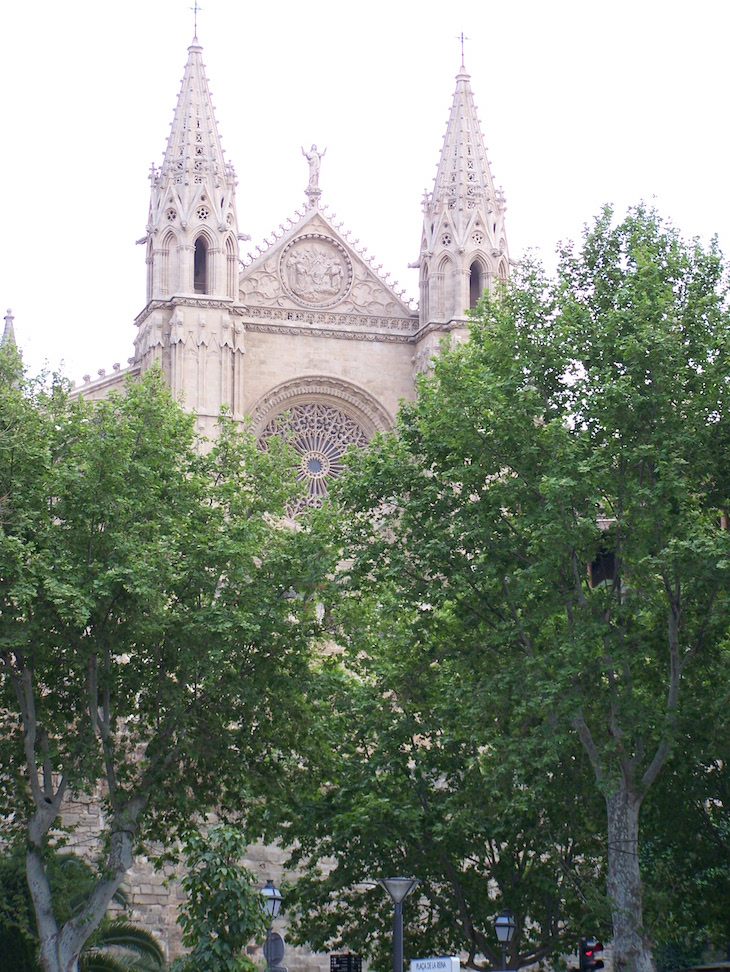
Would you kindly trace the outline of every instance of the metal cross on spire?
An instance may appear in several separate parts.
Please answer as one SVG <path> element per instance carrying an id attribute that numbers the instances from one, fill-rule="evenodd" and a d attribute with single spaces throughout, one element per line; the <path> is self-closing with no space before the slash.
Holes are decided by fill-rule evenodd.
<path id="1" fill-rule="evenodd" d="M 460 40 L 461 46 L 461 62 L 463 68 L 464 66 L 464 47 L 465 41 L 469 40 L 462 31 L 460 35 L 456 39 Z"/>
<path id="2" fill-rule="evenodd" d="M 199 10 L 202 10 L 202 7 L 198 4 L 197 0 L 194 0 L 194 5 L 191 9 L 194 13 L 194 36 L 197 40 L 197 15 Z"/>

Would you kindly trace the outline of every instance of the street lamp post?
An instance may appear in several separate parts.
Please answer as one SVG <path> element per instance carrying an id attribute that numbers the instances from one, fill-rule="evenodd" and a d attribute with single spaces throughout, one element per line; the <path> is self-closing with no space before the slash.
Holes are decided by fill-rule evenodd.
<path id="1" fill-rule="evenodd" d="M 495 931 L 502 950 L 502 969 L 507 970 L 507 946 L 512 940 L 516 927 L 516 923 L 513 917 L 506 908 L 495 920 Z"/>
<path id="2" fill-rule="evenodd" d="M 381 879 L 378 882 L 386 891 L 394 905 L 393 938 L 393 972 L 403 972 L 403 930 L 402 903 L 408 895 L 419 883 L 416 878 L 393 877 Z"/>
<path id="3" fill-rule="evenodd" d="M 282 955 L 275 952 L 275 940 L 281 941 L 278 935 L 274 936 L 272 932 L 273 921 L 278 915 L 282 900 L 281 891 L 274 885 L 273 880 L 269 879 L 261 892 L 265 899 L 265 908 L 269 918 L 269 924 L 266 941 L 264 945 L 264 956 L 270 971 L 277 967 Z"/>

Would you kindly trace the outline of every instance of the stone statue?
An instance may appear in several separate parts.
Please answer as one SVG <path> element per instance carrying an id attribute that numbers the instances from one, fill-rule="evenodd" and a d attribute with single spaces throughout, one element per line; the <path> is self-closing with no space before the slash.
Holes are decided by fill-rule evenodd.
<path id="1" fill-rule="evenodd" d="M 319 175 L 321 164 L 321 158 L 325 155 L 326 151 L 318 152 L 316 144 L 313 144 L 309 153 L 302 146 L 302 153 L 308 161 L 310 170 L 309 177 L 309 183 L 308 188 L 318 188 Z"/>

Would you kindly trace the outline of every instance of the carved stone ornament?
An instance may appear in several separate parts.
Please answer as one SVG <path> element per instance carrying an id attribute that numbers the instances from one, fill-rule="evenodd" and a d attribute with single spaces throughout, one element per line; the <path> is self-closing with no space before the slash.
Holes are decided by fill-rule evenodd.
<path id="1" fill-rule="evenodd" d="M 335 241 L 319 234 L 308 234 L 292 240 L 282 251 L 279 267 L 279 273 L 283 288 L 289 296 L 302 305 L 314 308 L 325 308 L 334 306 L 346 297 L 352 284 L 352 264 L 346 251 Z"/>

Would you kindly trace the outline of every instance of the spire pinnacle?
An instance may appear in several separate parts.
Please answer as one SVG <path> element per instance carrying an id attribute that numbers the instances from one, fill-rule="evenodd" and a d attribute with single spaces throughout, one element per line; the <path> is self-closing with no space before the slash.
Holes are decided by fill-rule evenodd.
<path id="1" fill-rule="evenodd" d="M 151 196 L 146 239 L 148 247 L 148 300 L 175 293 L 223 293 L 234 298 L 237 288 L 238 231 L 235 199 L 236 179 L 233 166 L 225 161 L 202 57 L 202 48 L 196 37 L 190 46 L 163 161 L 159 169 L 153 166 L 150 173 Z M 192 265 L 185 255 L 189 252 L 194 252 Z M 215 264 L 215 271 L 207 272 Z"/>
<path id="2" fill-rule="evenodd" d="M 464 66 L 463 50 L 466 37 L 462 34 L 459 39 L 462 46 L 462 60 L 436 176 L 433 192 L 423 198 L 424 219 L 421 247 L 421 323 L 462 318 L 466 309 L 475 306 L 483 291 L 492 286 L 492 280 L 508 278 L 509 261 L 504 223 L 505 203 L 503 193 L 495 190 L 471 89 L 470 78 Z"/>
<path id="3" fill-rule="evenodd" d="M 223 185 L 228 179 L 235 179 L 231 165 L 226 163 L 214 114 L 214 110 L 202 59 L 202 48 L 195 37 L 188 50 L 188 58 L 162 167 L 157 175 L 157 180 L 174 184 L 184 203 L 198 193 L 197 188 L 210 179 L 213 183 Z"/>
<path id="4" fill-rule="evenodd" d="M 17 348 L 17 345 L 14 330 L 14 318 L 12 314 L 12 310 L 8 309 L 4 319 L 5 323 L 4 331 L 1 339 L 0 340 L 0 346 L 5 347 L 9 345 Z"/>
<path id="5" fill-rule="evenodd" d="M 438 169 L 432 200 L 432 206 L 447 204 L 449 208 L 467 211 L 474 208 L 478 200 L 492 199 L 495 193 L 470 84 L 470 77 L 466 72 L 462 59 L 461 69 L 456 79 L 457 83 Z"/>

